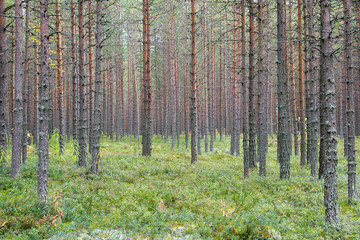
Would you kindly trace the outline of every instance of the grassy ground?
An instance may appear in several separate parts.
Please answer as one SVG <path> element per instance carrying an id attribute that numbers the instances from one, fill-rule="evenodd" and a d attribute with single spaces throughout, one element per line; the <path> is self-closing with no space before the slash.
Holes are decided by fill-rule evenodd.
<path id="1" fill-rule="evenodd" d="M 34 147 L 29 147 L 29 163 L 22 167 L 22 177 L 17 180 L 9 179 L 10 165 L 9 163 L 0 175 L 0 239 L 125 239 L 129 238 L 166 239 L 360 239 L 360 205 L 351 206 L 347 205 L 347 177 L 346 158 L 340 157 L 339 168 L 339 187 L 341 226 L 337 229 L 327 226 L 324 221 L 323 192 L 323 182 L 309 178 L 310 169 L 299 167 L 299 157 L 292 157 L 291 179 L 279 181 L 279 167 L 276 161 L 276 138 L 269 140 L 270 147 L 267 162 L 268 177 L 259 179 L 257 170 L 253 171 L 249 179 L 243 179 L 243 161 L 241 157 L 230 156 L 228 151 L 230 143 L 230 138 L 215 142 L 215 152 L 201 155 L 196 165 L 190 165 L 190 151 L 184 148 L 184 138 L 179 149 L 171 150 L 171 144 L 165 145 L 160 137 L 154 137 L 153 157 L 142 157 L 136 141 L 131 142 L 128 138 L 122 143 L 114 143 L 107 139 L 102 140 L 100 176 L 95 176 L 89 173 L 89 168 L 76 168 L 76 160 L 71 143 L 66 146 L 66 153 L 61 158 L 57 153 L 56 139 L 53 137 L 51 148 L 49 193 L 51 204 L 47 213 L 43 212 L 37 201 L 37 159 Z M 339 143 L 339 150 L 342 157 L 342 143 Z"/>

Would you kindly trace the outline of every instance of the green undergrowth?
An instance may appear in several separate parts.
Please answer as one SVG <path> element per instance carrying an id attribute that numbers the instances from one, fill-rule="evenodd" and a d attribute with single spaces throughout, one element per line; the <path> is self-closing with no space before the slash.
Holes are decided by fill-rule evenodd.
<path id="1" fill-rule="evenodd" d="M 142 157 L 136 140 L 127 138 L 121 143 L 102 138 L 101 147 L 100 176 L 95 176 L 90 173 L 90 167 L 80 169 L 76 165 L 76 157 L 72 143 L 67 143 L 65 154 L 59 157 L 56 135 L 51 139 L 49 181 L 49 206 L 44 210 L 37 201 L 37 159 L 35 147 L 29 145 L 29 161 L 22 169 L 21 178 L 16 180 L 10 179 L 10 159 L 0 174 L 0 238 L 7 239 L 188 239 L 360 239 L 360 205 L 356 204 L 351 206 L 347 204 L 347 175 L 346 159 L 342 157 L 343 143 L 339 142 L 339 188 L 341 225 L 335 228 L 325 224 L 323 201 L 323 182 L 309 177 L 310 167 L 303 168 L 299 167 L 299 157 L 292 157 L 291 180 L 279 180 L 279 167 L 276 161 L 276 138 L 269 138 L 269 154 L 267 158 L 267 178 L 260 178 L 256 169 L 252 170 L 250 179 L 243 179 L 243 158 L 229 155 L 230 139 L 216 140 L 213 153 L 202 153 L 195 165 L 190 165 L 190 150 L 185 148 L 184 136 L 181 137 L 180 148 L 171 149 L 171 143 L 164 144 L 160 136 L 153 136 L 153 157 Z"/>

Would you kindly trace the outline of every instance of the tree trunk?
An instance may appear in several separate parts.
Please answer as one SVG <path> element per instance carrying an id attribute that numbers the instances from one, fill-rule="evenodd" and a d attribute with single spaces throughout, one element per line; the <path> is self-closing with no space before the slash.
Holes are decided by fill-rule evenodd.
<path id="1" fill-rule="evenodd" d="M 79 142 L 79 166 L 87 166 L 87 137 L 87 110 L 86 91 L 87 85 L 85 69 L 85 34 L 84 11 L 84 0 L 79 0 L 78 3 L 79 32 L 79 74 L 80 98 L 80 102 L 79 106 L 80 110 L 79 127 L 78 126 L 79 132 L 78 140 Z"/>
<path id="2" fill-rule="evenodd" d="M 92 0 L 89 0 L 88 5 L 88 13 L 89 11 L 88 17 L 89 21 L 88 22 L 88 33 L 89 37 L 88 41 L 89 47 L 89 54 L 88 52 L 89 62 L 88 70 L 89 72 L 89 94 L 88 92 L 89 100 L 89 112 L 88 110 L 89 116 L 89 132 L 88 130 L 89 136 L 89 152 L 91 152 L 93 134 L 93 126 L 94 120 L 93 122 L 94 104 L 94 86 L 93 65 L 93 21 L 92 4 Z"/>
<path id="3" fill-rule="evenodd" d="M 29 97 L 29 83 L 30 75 L 29 77 L 30 71 L 30 63 L 29 65 L 30 59 L 29 54 L 30 48 L 29 43 L 30 45 L 29 37 L 30 39 L 30 31 L 29 27 L 30 15 L 30 7 L 29 5 L 30 1 L 28 0 L 26 2 L 26 11 L 25 16 L 26 14 L 25 31 L 25 58 L 24 73 L 23 94 L 23 120 L 22 141 L 22 163 L 25 164 L 27 163 L 27 147 L 28 141 L 27 137 L 28 131 L 28 127 L 30 112 L 28 107 Z"/>
<path id="4" fill-rule="evenodd" d="M 241 44 L 242 42 L 241 51 L 241 76 L 242 80 L 243 98 L 243 137 L 244 171 L 244 176 L 245 178 L 249 177 L 249 172 L 250 164 L 249 160 L 248 129 L 248 94 L 247 90 L 248 88 L 248 84 L 246 72 L 246 37 L 245 14 L 245 0 L 241 0 L 241 36 Z"/>
<path id="5" fill-rule="evenodd" d="M 39 120 L 39 147 L 38 154 L 39 158 L 38 165 L 38 197 L 40 201 L 45 205 L 48 201 L 48 176 L 49 154 L 48 150 L 49 146 L 49 137 L 48 132 L 50 117 L 50 100 L 51 96 L 50 89 L 49 56 L 49 28 L 48 5 L 48 0 L 40 0 L 40 20 L 41 42 L 41 62 L 40 83 L 39 88 L 40 96 L 39 103 L 39 111 L 40 115 Z"/>
<path id="6" fill-rule="evenodd" d="M 317 72 L 316 65 L 316 44 L 315 21 L 314 4 L 314 0 L 308 0 L 309 22 L 309 40 L 310 62 L 310 69 L 309 67 L 310 74 L 309 87 L 310 85 L 308 102 L 309 110 L 309 116 L 307 116 L 308 141 L 307 148 L 307 155 L 308 161 L 311 165 L 311 176 L 316 177 L 318 174 L 318 144 L 317 113 L 318 109 L 317 104 L 318 104 L 317 97 L 317 81 L 316 77 Z"/>
<path id="7" fill-rule="evenodd" d="M 108 80 L 108 91 L 109 89 L 108 98 L 108 135 L 109 135 L 112 142 L 114 141 L 114 129 L 113 118 L 114 110 L 113 112 L 114 106 L 113 107 L 114 99 L 114 95 L 113 97 L 114 91 L 113 87 L 114 83 L 113 74 L 114 65 L 112 59 L 112 57 L 111 56 L 108 60 L 108 76 L 107 74 Z"/>
<path id="8" fill-rule="evenodd" d="M 214 31 L 214 22 L 212 17 L 211 22 L 211 75 L 211 102 L 210 109 L 209 113 L 211 117 L 209 118 L 210 122 L 210 151 L 212 152 L 214 149 L 214 143 L 216 136 L 216 113 L 215 115 L 216 100 L 215 95 L 216 97 L 215 86 L 215 75 L 216 77 L 215 68 L 215 52 Z M 239 125 L 239 130 L 237 142 L 237 146 L 239 146 L 240 131 L 240 127 Z M 238 116 L 239 118 L 239 123 L 240 121 L 240 108 L 239 110 Z M 240 88 L 239 90 L 239 103 L 240 101 Z M 240 82 L 240 78 L 238 76 L 238 82 Z M 238 147 L 239 149 L 239 155 L 240 153 L 240 147 Z"/>
<path id="9" fill-rule="evenodd" d="M 124 90 L 123 75 L 123 62 L 122 55 L 117 62 L 116 65 L 117 72 L 116 77 L 116 141 L 122 140 L 121 141 L 122 143 L 123 139 L 123 132 L 124 126 L 123 128 L 124 122 L 124 103 L 123 105 L 124 99 L 123 94 Z"/>
<path id="10" fill-rule="evenodd" d="M 189 120 L 190 111 L 189 102 L 190 97 L 189 94 L 189 72 L 188 60 L 186 56 L 188 55 L 188 44 L 187 37 L 186 35 L 185 42 L 186 51 L 185 60 L 185 84 L 184 95 L 185 109 L 184 120 L 185 136 L 186 148 L 188 148 L 189 136 L 189 129 L 190 131 Z M 164 96 L 163 96 L 164 98 L 166 97 Z"/>
<path id="11" fill-rule="evenodd" d="M 290 179 L 290 153 L 289 142 L 290 138 L 289 127 L 289 119 L 288 96 L 288 80 L 286 72 L 285 50 L 285 27 L 284 4 L 284 0 L 277 0 L 278 32 L 278 62 L 277 60 L 278 68 L 278 92 L 277 90 L 278 98 L 278 148 L 277 157 L 280 164 L 280 179 Z"/>
<path id="12" fill-rule="evenodd" d="M 92 146 L 92 164 L 91 169 L 93 174 L 98 174 L 99 153 L 100 145 L 99 145 L 101 133 L 101 123 L 100 125 L 101 117 L 101 107 L 100 103 L 101 95 L 101 81 L 102 81 L 101 77 L 102 65 L 101 67 L 102 59 L 102 43 L 103 39 L 102 26 L 102 0 L 97 0 L 96 15 L 96 45 L 95 68 L 95 80 L 94 103 L 93 117 Z"/>
<path id="13" fill-rule="evenodd" d="M 321 103 L 322 107 L 320 114 L 321 116 L 322 132 L 321 132 L 324 150 L 325 154 L 324 159 L 325 164 L 324 179 L 324 194 L 325 218 L 328 223 L 335 224 L 339 224 L 339 208 L 337 182 L 337 165 L 338 161 L 337 150 L 336 123 L 336 116 L 335 112 L 336 108 L 335 93 L 335 80 L 333 74 L 333 54 L 331 34 L 333 30 L 331 24 L 331 0 L 320 0 L 321 18 L 321 42 L 320 81 L 322 89 L 321 94 L 323 94 Z"/>
<path id="14" fill-rule="evenodd" d="M 75 11 L 75 5 L 74 0 L 71 0 L 71 50 L 72 54 L 71 57 L 72 71 L 71 69 L 72 76 L 72 80 L 73 94 L 72 99 L 73 111 L 72 115 L 73 121 L 73 137 L 77 146 L 78 142 L 78 135 L 79 113 L 79 108 L 78 81 L 77 72 L 76 39 L 76 32 Z"/>
<path id="15" fill-rule="evenodd" d="M 152 146 L 152 82 L 151 59 L 151 48 L 150 35 L 151 37 L 150 30 L 150 0 L 143 0 L 143 69 L 143 93 L 144 115 L 143 113 L 144 119 L 144 123 L 145 127 L 144 129 L 142 142 L 143 146 L 142 153 L 143 156 L 151 156 L 152 149 L 151 144 Z"/>
<path id="16" fill-rule="evenodd" d="M 259 174 L 262 178 L 266 176 L 266 140 L 267 136 L 266 125 L 266 112 L 265 110 L 266 106 L 265 99 L 266 91 L 265 93 L 264 72 L 263 45 L 263 25 L 264 21 L 263 16 L 263 4 L 262 0 L 259 0 L 258 3 L 258 150 L 259 170 Z"/>
<path id="17" fill-rule="evenodd" d="M 306 165 L 306 141 L 305 116 L 305 112 L 304 85 L 304 81 L 303 58 L 303 38 L 302 7 L 302 0 L 298 0 L 298 36 L 299 40 L 298 45 L 298 62 L 299 68 L 298 66 L 299 88 L 299 102 L 300 134 L 301 138 L 300 143 L 300 156 L 301 160 L 300 163 L 301 167 Z"/>
<path id="18" fill-rule="evenodd" d="M 12 154 L 11 175 L 12 179 L 20 176 L 21 155 L 22 143 L 21 145 L 23 126 L 23 89 L 24 73 L 22 63 L 23 65 L 23 11 L 22 4 L 21 0 L 15 0 L 15 23 L 16 27 L 15 38 L 15 75 L 14 88 L 15 92 L 14 97 L 14 102 L 13 119 L 14 127 L 12 143 Z"/>
<path id="19" fill-rule="evenodd" d="M 206 18 L 206 10 L 205 1 L 203 0 L 203 8 L 202 12 L 203 16 L 203 24 L 202 22 L 203 28 L 203 37 L 202 41 L 203 55 L 203 92 L 204 100 L 203 104 L 204 114 L 203 112 L 204 118 L 204 140 L 204 145 L 205 153 L 208 152 L 208 144 L 209 124 L 209 111 L 208 113 L 209 108 L 208 95 L 209 95 L 208 90 L 208 77 L 207 56 L 207 37 L 206 39 L 207 34 L 206 29 L 207 25 Z"/>
<path id="20" fill-rule="evenodd" d="M 197 132 L 198 134 L 197 127 L 197 108 L 196 104 L 197 100 L 196 92 L 197 92 L 197 61 L 196 38 L 196 11 L 195 0 L 191 0 L 191 44 L 192 48 L 191 55 L 191 71 L 190 75 L 191 87 L 191 102 L 190 107 L 191 141 L 191 163 L 194 164 L 197 160 L 197 153 L 196 149 L 197 143 Z"/>
<path id="21" fill-rule="evenodd" d="M 357 198 L 356 179 L 356 166 L 355 133 L 355 129 L 356 121 L 355 123 L 354 92 L 353 65 L 352 48 L 352 35 L 351 4 L 351 0 L 342 1 L 344 5 L 345 31 L 345 59 L 346 57 L 345 65 L 346 69 L 347 101 L 347 119 L 348 155 L 347 157 L 348 161 L 348 196 L 350 205 Z"/>
<path id="22" fill-rule="evenodd" d="M 64 83 L 63 75 L 63 71 L 64 71 L 63 67 L 62 46 L 62 35 L 61 30 L 62 32 L 60 16 L 61 15 L 60 8 L 60 4 L 59 0 L 56 0 L 56 24 L 57 46 L 57 78 L 58 98 L 59 123 L 59 140 L 60 154 L 63 154 L 64 150 L 65 135 L 65 131 L 64 102 L 64 96 L 63 81 Z"/>
<path id="23" fill-rule="evenodd" d="M 249 17 L 249 32 L 250 30 L 249 37 L 249 156 L 250 168 L 256 168 L 256 123 L 255 96 L 256 92 L 255 87 L 256 78 L 255 80 L 255 65 L 254 61 L 255 49 L 255 25 L 254 27 L 255 11 L 254 13 L 255 4 L 253 0 L 250 0 Z"/>
<path id="24" fill-rule="evenodd" d="M 170 0 L 170 81 L 171 89 L 170 93 L 171 101 L 171 127 L 172 139 L 172 143 L 171 145 L 173 150 L 175 148 L 176 136 L 176 112 L 177 114 L 176 107 L 176 82 L 175 77 L 176 71 L 175 62 L 176 60 L 175 45 L 174 20 L 173 2 L 174 1 Z"/>
<path id="25" fill-rule="evenodd" d="M 7 51 L 6 25 L 5 10 L 5 1 L 0 1 L 0 168 L 5 164 L 7 152 L 7 135 L 6 131 L 7 119 L 6 111 L 7 101 L 7 88 L 6 86 L 8 77 L 7 74 L 7 65 L 8 61 L 6 53 Z"/>
<path id="26" fill-rule="evenodd" d="M 292 127 L 294 139 L 293 138 L 294 144 L 294 151 L 296 156 L 300 155 L 299 154 L 299 150 L 298 129 L 298 122 L 296 98 L 296 92 L 295 88 L 296 88 L 294 73 L 294 55 L 293 36 L 293 32 L 292 11 L 292 2 L 293 1 L 289 0 L 289 15 L 288 13 L 289 19 L 289 35 L 290 41 L 289 39 L 290 57 L 290 76 L 291 88 L 290 103 L 290 107 L 292 123 Z"/>
<path id="27" fill-rule="evenodd" d="M 169 126 L 168 122 L 169 122 L 168 100 L 168 73 L 167 69 L 168 63 L 168 48 L 166 44 L 164 46 L 164 67 L 163 71 L 164 79 L 163 77 L 164 85 L 164 93 L 163 97 L 164 101 L 163 100 L 164 118 L 164 141 L 165 145 L 167 143 Z"/>

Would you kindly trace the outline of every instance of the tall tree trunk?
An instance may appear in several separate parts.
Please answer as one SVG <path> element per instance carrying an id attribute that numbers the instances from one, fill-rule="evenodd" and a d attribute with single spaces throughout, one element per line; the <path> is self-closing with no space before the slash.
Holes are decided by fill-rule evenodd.
<path id="1" fill-rule="evenodd" d="M 321 136 L 322 134 L 322 140 L 326 143 L 321 147 L 325 147 L 324 152 L 325 152 L 324 191 L 325 218 L 328 223 L 337 224 L 339 223 L 339 207 L 337 181 L 337 165 L 338 161 L 337 150 L 336 123 L 335 111 L 336 107 L 335 94 L 335 81 L 333 73 L 333 54 L 331 34 L 333 30 L 331 23 L 331 0 L 320 0 L 321 18 L 321 60 L 320 81 L 322 89 L 321 94 L 323 94 L 321 103 L 322 107 L 320 114 L 321 116 L 321 123 L 323 126 Z"/>
<path id="2" fill-rule="evenodd" d="M 123 140 L 124 126 L 124 115 L 125 117 L 124 110 L 124 95 L 123 68 L 123 62 L 122 55 L 117 62 L 116 66 L 117 66 L 117 78 L 116 89 L 116 102 L 117 100 L 116 106 L 117 104 L 116 111 L 116 141 L 122 140 L 120 141 L 122 142 Z"/>
<path id="3" fill-rule="evenodd" d="M 345 29 L 345 53 L 346 60 L 345 62 L 346 70 L 347 98 L 347 122 L 348 152 L 348 193 L 349 203 L 353 203 L 357 197 L 356 180 L 356 163 L 355 140 L 355 129 L 356 121 L 355 123 L 354 90 L 353 68 L 352 45 L 352 23 L 351 16 L 351 0 L 343 0 L 344 7 Z"/>
<path id="4" fill-rule="evenodd" d="M 289 127 L 289 119 L 288 96 L 288 80 L 286 72 L 285 50 L 285 27 L 284 4 L 284 0 L 277 0 L 277 12 L 278 32 L 278 62 L 277 60 L 278 68 L 278 89 L 277 91 L 278 97 L 278 148 L 277 157 L 280 164 L 280 179 L 286 179 L 290 178 L 290 153 L 289 142 L 290 138 Z"/>
<path id="5" fill-rule="evenodd" d="M 310 85 L 308 103 L 309 109 L 309 116 L 307 116 L 307 120 L 308 126 L 307 125 L 308 135 L 307 154 L 308 162 L 310 162 L 311 168 L 311 176 L 316 177 L 318 174 L 318 144 L 317 113 L 318 109 L 317 108 L 317 84 L 316 75 L 317 71 L 316 66 L 316 44 L 315 21 L 314 4 L 314 0 L 308 0 L 309 22 L 309 40 L 310 62 L 310 69 L 309 67 L 310 74 L 309 87 Z"/>
<path id="6" fill-rule="evenodd" d="M 71 53 L 72 51 L 71 57 L 72 71 L 71 69 L 72 79 L 72 84 L 73 92 L 72 101 L 73 109 L 72 107 L 73 113 L 72 112 L 73 123 L 73 137 L 77 146 L 78 142 L 78 136 L 79 114 L 79 93 L 78 88 L 77 66 L 76 45 L 76 32 L 75 11 L 75 5 L 74 0 L 71 0 Z"/>
<path id="7" fill-rule="evenodd" d="M 64 100 L 64 91 L 63 84 L 64 80 L 63 78 L 63 74 L 64 68 L 63 70 L 62 41 L 62 35 L 61 31 L 62 31 L 60 16 L 61 15 L 60 8 L 60 4 L 59 0 L 56 0 L 56 23 L 57 45 L 57 80 L 58 96 L 59 126 L 59 140 L 60 154 L 63 154 L 64 150 L 65 135 L 65 131 Z"/>
<path id="8" fill-rule="evenodd" d="M 239 49 L 239 21 L 238 17 L 239 11 L 239 7 L 237 3 L 233 3 L 233 31 L 232 29 L 233 37 L 232 62 L 232 98 L 233 102 L 232 109 L 232 119 L 231 148 L 231 153 L 233 156 L 234 152 L 238 157 L 240 154 L 240 116 L 241 118 L 240 111 L 240 74 L 238 53 Z"/>
<path id="9" fill-rule="evenodd" d="M 250 163 L 249 159 L 248 130 L 248 94 L 247 90 L 248 88 L 248 84 L 246 72 L 246 37 L 245 14 L 245 0 L 241 0 L 241 44 L 242 42 L 241 51 L 241 76 L 242 80 L 243 98 L 243 141 L 244 163 L 244 176 L 245 178 L 249 177 L 249 173 Z"/>
<path id="10" fill-rule="evenodd" d="M 48 201 L 48 174 L 49 154 L 48 150 L 49 146 L 49 137 L 48 132 L 50 117 L 50 101 L 51 95 L 49 87 L 50 87 L 49 58 L 49 28 L 48 5 L 48 0 L 40 0 L 40 20 L 41 42 L 41 61 L 40 84 L 39 88 L 40 94 L 39 110 L 40 114 L 39 123 L 39 148 L 38 153 L 39 157 L 38 166 L 38 196 L 40 201 L 45 205 Z"/>
<path id="11" fill-rule="evenodd" d="M 38 47 L 39 49 L 37 42 L 35 42 L 34 45 L 34 54 L 35 62 L 34 60 L 35 76 L 35 93 L 34 112 L 34 124 L 35 122 L 34 131 L 34 141 L 37 147 L 39 144 L 39 105 L 40 95 L 39 91 L 40 87 L 39 83 L 40 81 L 39 76 L 41 71 L 39 62 L 40 58 L 38 52 L 39 52 Z"/>
<path id="12" fill-rule="evenodd" d="M 88 13 L 89 11 L 88 17 L 89 21 L 88 22 L 88 34 L 89 40 L 88 38 L 89 50 L 88 56 L 89 58 L 89 70 L 88 68 L 89 74 L 89 94 L 88 92 L 89 100 L 89 112 L 88 110 L 89 116 L 89 152 L 91 152 L 92 145 L 93 131 L 93 126 L 94 120 L 93 122 L 94 104 L 94 86 L 93 65 L 93 21 L 92 4 L 92 0 L 89 0 L 88 7 Z"/>
<path id="13" fill-rule="evenodd" d="M 26 2 L 26 11 L 25 16 L 26 14 L 25 31 L 25 58 L 24 73 L 23 94 L 23 120 L 22 141 L 22 163 L 25 164 L 27 163 L 27 147 L 28 141 L 27 137 L 28 131 L 28 127 L 30 112 L 28 107 L 29 97 L 29 93 L 30 65 L 29 66 L 30 58 L 29 56 L 30 46 L 29 47 L 30 41 L 29 42 L 30 35 L 29 23 L 30 19 L 30 7 L 29 5 L 30 1 L 28 0 Z"/>
<path id="14" fill-rule="evenodd" d="M 255 25 L 254 27 L 255 11 L 254 13 L 255 4 L 253 0 L 250 0 L 249 17 L 249 32 L 250 30 L 249 37 L 249 156 L 250 168 L 256 168 L 256 122 L 255 99 L 255 81 L 256 83 L 255 74 L 255 65 L 254 61 L 255 49 Z"/>
<path id="15" fill-rule="evenodd" d="M 9 126 L 8 135 L 12 135 L 14 126 L 13 119 L 14 99 L 14 91 L 15 71 L 15 29 L 14 24 L 12 24 L 11 33 L 11 52 L 10 57 L 11 61 L 10 74 L 9 91 Z"/>
<path id="16" fill-rule="evenodd" d="M 210 122 L 210 151 L 212 152 L 214 149 L 214 143 L 216 136 L 216 113 L 215 115 L 216 100 L 215 95 L 216 97 L 215 86 L 215 75 L 216 77 L 215 68 L 215 52 L 214 31 L 214 22 L 212 17 L 211 22 L 211 75 L 211 106 L 211 110 L 209 113 L 211 117 L 209 118 Z M 240 131 L 240 127 L 239 125 L 239 130 L 237 142 L 237 146 L 239 146 Z M 240 108 L 239 110 L 239 115 L 238 113 L 239 123 L 240 121 Z M 240 90 L 238 92 L 239 98 L 239 103 L 240 101 Z M 238 83 L 239 81 L 240 82 L 239 74 L 238 75 Z M 239 149 L 239 155 L 240 153 L 240 147 L 238 147 Z M 239 83 L 239 88 L 240 88 L 240 87 Z"/>
<path id="17" fill-rule="evenodd" d="M 107 109 L 108 104 L 107 103 L 107 95 L 108 95 L 106 90 L 107 88 L 107 82 L 108 82 L 106 78 L 106 68 L 105 59 L 104 61 L 104 65 L 102 68 L 103 73 L 102 90 L 102 124 L 101 128 L 104 135 L 108 134 L 107 133 L 107 120 L 106 122 L 108 112 Z"/>
<path id="18" fill-rule="evenodd" d="M 265 104 L 265 122 L 266 136 L 265 141 L 266 149 L 266 153 L 267 155 L 269 146 L 268 142 L 269 133 L 273 134 L 272 133 L 271 122 L 271 118 L 269 114 L 270 112 L 271 114 L 270 93 L 271 95 L 270 86 L 271 75 L 270 64 L 269 59 L 271 50 L 270 47 L 270 43 L 271 39 L 270 36 L 270 4 L 269 0 L 265 0 L 266 10 L 266 19 L 264 18 L 266 24 L 265 35 L 265 67 L 264 71 L 265 71 L 264 77 L 265 85 L 265 94 L 264 98 Z"/>
<path id="19" fill-rule="evenodd" d="M 14 97 L 14 106 L 13 117 L 14 127 L 12 143 L 12 156 L 11 173 L 11 177 L 15 178 L 20 175 L 21 155 L 22 143 L 21 145 L 23 126 L 23 83 L 24 79 L 23 62 L 23 11 L 22 4 L 21 0 L 15 0 L 15 23 L 16 27 L 15 38 L 15 77 L 14 88 L 15 92 Z"/>
<path id="20" fill-rule="evenodd" d="M 285 25 L 285 71 L 286 69 L 285 73 L 288 74 L 288 48 L 287 25 L 288 15 L 287 13 L 286 0 L 284 0 L 284 11 L 285 21 L 284 19 Z M 289 128 L 289 144 L 290 154 L 291 156 L 293 144 L 292 139 L 291 131 L 292 127 L 291 124 L 291 120 L 290 115 L 288 120 L 289 122 L 288 126 Z M 287 101 L 290 102 L 291 100 L 291 94 L 287 93 Z M 289 115 L 290 113 L 290 104 L 288 104 L 289 110 Z M 296 106 L 296 100 L 294 97 L 295 104 Z M 289 89 L 287 90 L 290 90 L 290 86 L 289 84 Z M 290 84 L 290 83 L 291 82 L 287 83 Z M 279 145 L 276 146 L 279 147 Z M 287 76 L 288 78 L 288 75 Z"/>
<path id="21" fill-rule="evenodd" d="M 6 86 L 8 77 L 7 74 L 7 65 L 8 61 L 6 53 L 7 51 L 6 25 L 5 10 L 5 1 L 0 1 L 0 168 L 5 164 L 7 152 L 6 153 L 7 147 L 7 135 L 6 131 L 7 119 L 6 111 L 7 99 L 7 91 L 6 93 L 7 88 Z"/>
<path id="22" fill-rule="evenodd" d="M 225 100 L 223 96 L 224 82 L 223 73 L 223 69 L 225 65 L 224 63 L 223 65 L 223 46 L 222 37 L 219 41 L 219 56 L 220 60 L 219 67 L 219 109 L 218 114 L 219 112 L 219 118 L 218 116 L 219 122 L 218 129 L 220 136 L 220 141 L 224 140 L 223 139 L 223 134 L 224 126 L 223 128 L 224 110 L 224 106 L 223 108 L 224 103 L 223 100 Z M 220 36 L 222 36 L 222 20 L 220 23 Z M 225 103 L 226 105 L 226 100 Z"/>
<path id="23" fill-rule="evenodd" d="M 100 125 L 101 117 L 101 107 L 100 103 L 101 97 L 101 81 L 102 81 L 101 77 L 102 65 L 101 67 L 102 59 L 102 45 L 103 41 L 102 24 L 102 0 L 97 0 L 96 15 L 96 45 L 95 68 L 95 80 L 94 103 L 93 117 L 92 146 L 92 152 L 91 150 L 92 158 L 92 164 L 91 169 L 93 174 L 98 174 L 99 153 L 100 145 L 99 145 L 101 133 L 101 123 Z"/>
<path id="24" fill-rule="evenodd" d="M 144 115 L 143 113 L 144 119 L 144 123 L 145 127 L 143 132 L 142 145 L 143 145 L 142 152 L 142 156 L 151 156 L 152 149 L 151 144 L 152 146 L 152 82 L 151 59 L 151 48 L 150 35 L 151 37 L 150 30 L 150 0 L 143 0 L 143 93 Z"/>
<path id="25" fill-rule="evenodd" d="M 114 101 L 114 97 L 113 95 L 114 91 L 113 87 L 114 83 L 113 74 L 114 65 L 112 59 L 112 57 L 111 56 L 108 60 L 108 76 L 107 74 L 108 80 L 108 88 L 109 92 L 108 97 L 108 134 L 110 137 L 111 141 L 114 141 L 114 133 L 113 116 L 114 110 L 113 112 L 114 107 L 113 105 Z"/>
<path id="26" fill-rule="evenodd" d="M 259 0 L 258 3 L 258 139 L 258 149 L 259 171 L 259 175 L 265 178 L 266 174 L 266 140 L 267 136 L 266 125 L 266 113 L 265 108 L 266 110 L 265 95 L 266 95 L 265 88 L 264 66 L 263 51 L 263 25 L 264 21 L 263 16 L 263 4 L 262 0 Z"/>
<path id="27" fill-rule="evenodd" d="M 164 93 L 163 97 L 164 101 L 163 100 L 164 116 L 164 141 L 165 145 L 167 143 L 169 126 L 168 122 L 169 122 L 168 100 L 168 73 L 167 69 L 168 63 L 168 47 L 166 43 L 164 46 L 164 67 L 163 72 L 164 78 L 163 76 L 164 88 Z"/>
<path id="28" fill-rule="evenodd" d="M 176 83 L 175 76 L 176 72 L 175 63 L 176 59 L 175 46 L 174 20 L 173 0 L 170 0 L 170 81 L 171 89 L 170 93 L 171 101 L 171 127 L 172 139 L 172 143 L 171 145 L 173 150 L 175 148 L 176 136 L 176 112 L 177 114 L 176 107 Z"/>
<path id="29" fill-rule="evenodd" d="M 196 104 L 197 100 L 196 92 L 197 82 L 197 61 L 196 38 L 196 7 L 195 0 L 191 0 L 191 44 L 192 48 L 191 53 L 191 71 L 190 75 L 191 87 L 191 102 L 190 107 L 191 141 L 191 163 L 194 164 L 197 160 L 197 153 L 196 149 L 197 143 L 197 132 L 198 134 L 197 127 L 197 108 Z"/>
<path id="30" fill-rule="evenodd" d="M 185 84 L 184 95 L 185 109 L 184 120 L 185 134 L 186 148 L 188 148 L 189 136 L 189 129 L 190 131 L 189 120 L 190 111 L 189 104 L 190 100 L 189 91 L 189 67 L 188 60 L 186 56 L 188 55 L 188 44 L 187 37 L 186 35 L 185 42 L 186 51 L 185 58 Z M 166 97 L 164 96 L 163 96 L 164 98 Z"/>
<path id="31" fill-rule="evenodd" d="M 298 122 L 296 98 L 296 87 L 294 73 L 294 52 L 293 35 L 293 31 L 292 10 L 292 0 L 289 0 L 288 4 L 289 6 L 289 35 L 290 41 L 289 39 L 290 63 L 290 79 L 291 85 L 290 104 L 290 108 L 291 114 L 292 124 L 294 147 L 294 151 L 296 156 L 300 155 L 299 154 L 299 150 L 298 129 Z"/>
<path id="32" fill-rule="evenodd" d="M 357 22 L 357 51 L 356 51 L 358 56 L 357 63 L 358 67 L 360 64 L 360 1 L 357 1 L 355 7 L 356 5 L 356 12 L 357 18 L 356 16 Z M 358 102 L 357 100 L 358 107 L 357 118 L 360 122 L 360 84 L 359 82 L 357 89 L 358 91 L 357 97 L 358 95 Z M 360 79 L 360 68 L 359 66 L 357 69 L 357 79 Z M 358 133 L 356 134 L 360 135 L 360 127 L 358 123 L 357 125 L 358 129 Z"/>
<path id="33" fill-rule="evenodd" d="M 206 8 L 205 1 L 203 0 L 203 8 L 202 12 L 203 16 L 203 24 L 202 22 L 203 28 L 203 37 L 202 41 L 203 55 L 203 89 L 204 101 L 203 105 L 204 113 L 204 141 L 205 153 L 208 152 L 208 144 L 209 124 L 209 117 L 208 108 L 209 110 L 208 101 L 208 80 L 207 55 L 207 41 L 206 34 L 207 36 L 206 27 L 206 23 L 207 25 L 206 18 Z"/>
<path id="34" fill-rule="evenodd" d="M 298 62 L 299 68 L 298 66 L 299 88 L 299 102 L 300 134 L 301 138 L 300 143 L 300 156 L 301 160 L 299 165 L 304 166 L 306 165 L 306 143 L 305 114 L 305 110 L 304 87 L 304 81 L 303 58 L 303 23 L 302 14 L 303 16 L 302 9 L 302 0 L 298 0 L 298 36 L 299 40 L 298 45 Z"/>
<path id="35" fill-rule="evenodd" d="M 79 106 L 80 110 L 79 127 L 79 166 L 87 166 L 87 137 L 87 110 L 86 91 L 87 85 L 85 69 L 85 34 L 84 11 L 84 0 L 79 0 L 78 3 L 79 32 L 79 72 L 80 98 L 80 102 Z"/>

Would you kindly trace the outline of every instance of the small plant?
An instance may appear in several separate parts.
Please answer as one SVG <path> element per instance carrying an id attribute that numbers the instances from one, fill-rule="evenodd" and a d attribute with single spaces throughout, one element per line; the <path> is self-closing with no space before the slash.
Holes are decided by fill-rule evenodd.
<path id="1" fill-rule="evenodd" d="M 61 211 L 61 206 L 62 206 L 59 200 L 60 200 L 61 196 L 58 194 L 53 201 L 51 208 L 54 213 L 50 218 L 50 226 L 55 226 L 62 223 L 62 218 L 64 218 L 64 215 L 62 209 Z"/>

